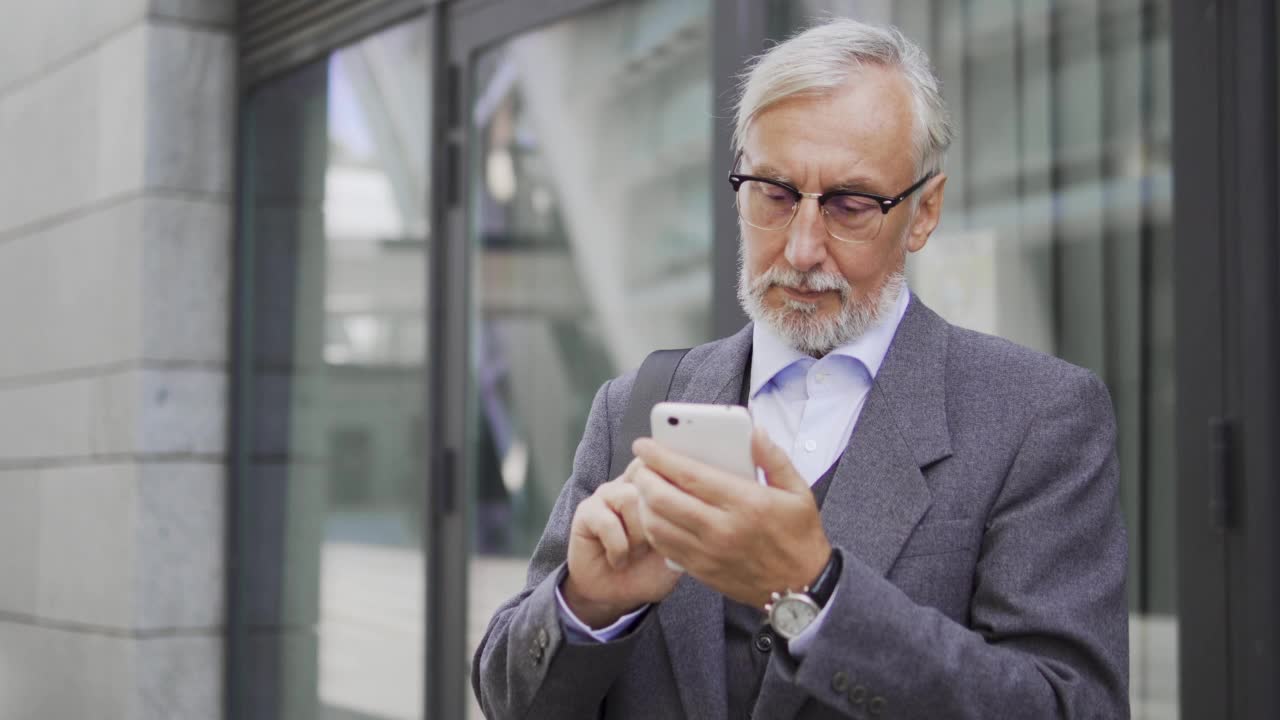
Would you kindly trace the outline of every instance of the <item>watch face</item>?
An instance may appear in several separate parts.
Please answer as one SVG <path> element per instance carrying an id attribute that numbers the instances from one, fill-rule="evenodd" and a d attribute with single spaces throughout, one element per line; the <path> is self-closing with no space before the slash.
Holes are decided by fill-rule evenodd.
<path id="1" fill-rule="evenodd" d="M 770 623 L 780 635 L 788 639 L 792 638 L 799 634 L 813 622 L 819 611 L 815 603 L 807 597 L 799 596 L 789 596 L 779 600 L 774 607 L 770 619 Z"/>

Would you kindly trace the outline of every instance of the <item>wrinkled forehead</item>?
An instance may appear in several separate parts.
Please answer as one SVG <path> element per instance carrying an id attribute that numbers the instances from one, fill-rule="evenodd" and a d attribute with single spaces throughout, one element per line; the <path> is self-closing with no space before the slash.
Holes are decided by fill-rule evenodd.
<path id="1" fill-rule="evenodd" d="M 882 185 L 881 190 L 914 181 L 916 150 L 913 143 L 915 115 L 906 81 L 896 69 L 871 65 L 851 71 L 845 83 L 832 91 L 796 95 L 774 103 L 757 114 L 748 124 L 743 144 L 740 168 L 745 171 L 766 168 L 773 174 L 796 183 L 821 183 L 828 187 L 853 178 Z"/>

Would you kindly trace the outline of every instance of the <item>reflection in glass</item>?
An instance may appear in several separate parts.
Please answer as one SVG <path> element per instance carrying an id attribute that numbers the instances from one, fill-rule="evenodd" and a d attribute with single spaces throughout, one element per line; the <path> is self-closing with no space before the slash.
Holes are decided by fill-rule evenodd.
<path id="1" fill-rule="evenodd" d="M 238 423 L 242 452 L 236 459 L 242 555 L 235 591 L 250 633 L 233 663 L 233 701 L 245 718 L 401 719 L 421 717 L 423 665 L 422 448 L 427 207 L 427 54 L 424 22 L 394 27 L 261 87 L 246 101 L 243 226 L 249 259 L 238 271 L 250 278 L 242 325 L 248 405 Z"/>
<path id="2" fill-rule="evenodd" d="M 613 5 L 515 37 L 478 58 L 473 78 L 470 220 L 474 256 L 472 337 L 473 387 L 470 436 L 473 497 L 469 649 L 474 648 L 495 607 L 523 587 L 526 563 L 571 465 L 594 393 L 606 379 L 637 365 L 653 348 L 690 346 L 710 338 L 710 193 L 711 81 L 707 1 L 651 0 Z"/>
<path id="3" fill-rule="evenodd" d="M 950 177 L 942 223 L 926 249 L 909 262 L 910 285 L 925 301 L 954 323 L 1002 336 L 1090 368 L 1108 383 L 1116 409 L 1124 507 L 1130 542 L 1131 702 L 1134 718 L 1177 718 L 1177 631 L 1174 583 L 1173 348 L 1169 0 L 1074 0 L 1070 2 L 995 0 L 947 3 L 916 0 L 805 0 L 772 5 L 790 17 L 774 34 L 780 37 L 823 16 L 838 15 L 896 25 L 927 50 L 940 74 L 958 134 L 945 168 Z"/>

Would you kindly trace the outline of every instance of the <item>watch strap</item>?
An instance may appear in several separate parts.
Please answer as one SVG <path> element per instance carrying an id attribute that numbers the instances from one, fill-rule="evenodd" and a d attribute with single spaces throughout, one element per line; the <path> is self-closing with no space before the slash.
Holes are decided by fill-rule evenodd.
<path id="1" fill-rule="evenodd" d="M 833 546 L 827 563 L 818 576 L 809 587 L 807 594 L 820 608 L 824 608 L 831 597 L 842 573 L 843 563 L 841 551 Z"/>

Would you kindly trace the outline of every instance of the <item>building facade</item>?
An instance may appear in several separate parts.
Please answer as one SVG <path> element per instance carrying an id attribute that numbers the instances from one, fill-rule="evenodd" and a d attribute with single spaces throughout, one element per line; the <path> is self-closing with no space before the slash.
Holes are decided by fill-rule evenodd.
<path id="1" fill-rule="evenodd" d="M 0 583 L 0 718 L 124 718 L 215 717 L 222 705 L 228 358 L 235 144 L 236 50 L 232 1 L 120 0 L 97 3 L 60 1 L 0 4 L 0 328 Z"/>
<path id="2" fill-rule="evenodd" d="M 1130 537 L 1131 703 L 1134 718 L 1267 718 L 1280 711 L 1277 535 L 1280 332 L 1278 14 L 1269 0 L 795 0 L 108 0 L 96 3 L 9 1 L 0 11 L 0 306 L 7 332 L 0 364 L 0 718 L 479 718 L 466 681 L 470 656 L 494 607 L 522 587 L 525 565 L 570 465 L 594 390 L 656 348 L 693 345 L 738 329 L 736 219 L 728 182 L 732 90 L 747 58 L 810 23 L 835 14 L 897 25 L 932 56 L 956 126 L 943 223 L 907 271 L 912 290 L 952 322 L 1013 340 L 1094 370 L 1109 386 L 1117 412 L 1124 510 Z"/>

